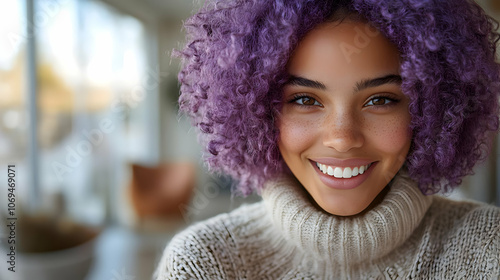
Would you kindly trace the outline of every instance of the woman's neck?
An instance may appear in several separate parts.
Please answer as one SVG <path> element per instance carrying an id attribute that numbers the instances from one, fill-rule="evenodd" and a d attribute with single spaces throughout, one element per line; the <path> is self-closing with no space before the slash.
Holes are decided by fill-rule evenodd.
<path id="1" fill-rule="evenodd" d="M 431 197 L 422 195 L 414 182 L 405 175 L 399 174 L 393 181 L 378 197 L 367 210 L 355 216 L 345 217 L 335 216 L 321 210 L 316 204 L 311 202 L 307 193 L 297 180 L 290 178 L 283 178 L 268 183 L 262 194 L 274 225 L 283 238 L 298 249 L 314 258 L 322 261 L 326 264 L 341 263 L 347 262 L 353 264 L 382 257 L 403 243 L 412 233 L 420 222 L 432 201 Z"/>

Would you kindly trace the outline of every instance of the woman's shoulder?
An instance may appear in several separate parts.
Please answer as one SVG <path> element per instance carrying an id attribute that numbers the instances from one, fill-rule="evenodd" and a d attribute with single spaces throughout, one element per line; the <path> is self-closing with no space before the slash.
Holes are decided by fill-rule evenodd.
<path id="1" fill-rule="evenodd" d="M 427 236 L 428 244 L 425 251 L 433 256 L 434 262 L 443 264 L 443 269 L 447 268 L 449 273 L 462 273 L 469 278 L 472 274 L 478 277 L 500 275 L 500 208 L 488 204 L 472 201 L 456 201 L 441 197 L 434 197 L 433 202 L 423 223 Z M 455 275 L 460 279 L 460 275 Z"/>
<path id="2" fill-rule="evenodd" d="M 205 245 L 209 245 L 213 243 L 220 245 L 243 238 L 244 229 L 249 225 L 256 226 L 263 222 L 266 215 L 266 210 L 261 201 L 256 203 L 243 205 L 236 209 L 228 213 L 223 213 L 203 221 L 195 223 L 179 233 L 170 241 L 169 246 L 176 246 L 181 245 L 180 247 L 188 246 L 192 250 L 191 246 L 188 244 L 191 242 L 202 243 Z"/>
<path id="3" fill-rule="evenodd" d="M 439 219 L 442 224 L 455 227 L 466 228 L 472 231 L 488 232 L 497 231 L 497 234 L 500 227 L 500 208 L 496 206 L 480 202 L 470 200 L 458 201 L 449 199 L 444 197 L 436 196 L 429 210 L 430 214 L 434 216 L 435 219 Z"/>
<path id="4" fill-rule="evenodd" d="M 247 239 L 266 226 L 265 221 L 265 208 L 262 202 L 244 205 L 228 213 L 218 215 L 205 221 L 193 224 L 172 238 L 164 252 L 156 273 L 156 279 L 239 279 L 238 271 L 245 265 L 241 253 L 241 244 L 250 244 Z"/>
<path id="5" fill-rule="evenodd" d="M 496 246 L 497 250 L 500 250 L 500 208 L 492 205 L 475 201 L 457 201 L 438 196 L 433 199 L 433 202 L 428 212 L 428 222 L 432 221 L 434 229 L 439 232 L 439 236 L 446 238 L 456 238 L 460 240 L 460 243 L 466 243 L 472 246 L 486 245 L 491 246 Z"/>

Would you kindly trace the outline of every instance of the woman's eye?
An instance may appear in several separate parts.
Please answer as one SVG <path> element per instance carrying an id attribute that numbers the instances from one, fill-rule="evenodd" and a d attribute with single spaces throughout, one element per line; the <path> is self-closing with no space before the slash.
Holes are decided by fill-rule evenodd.
<path id="1" fill-rule="evenodd" d="M 294 98 L 293 102 L 296 103 L 300 105 L 311 106 L 321 106 L 321 105 L 318 101 L 313 98 L 309 97 L 299 97 L 295 99 Z"/>
<path id="2" fill-rule="evenodd" d="M 375 97 L 371 99 L 364 105 L 367 106 L 380 106 L 387 105 L 391 103 L 397 101 L 390 98 L 384 97 Z"/>

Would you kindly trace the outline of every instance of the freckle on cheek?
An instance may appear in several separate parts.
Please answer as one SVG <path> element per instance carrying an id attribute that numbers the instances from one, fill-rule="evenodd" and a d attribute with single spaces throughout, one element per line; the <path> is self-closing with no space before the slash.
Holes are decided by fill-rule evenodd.
<path id="1" fill-rule="evenodd" d="M 386 142 L 395 149 L 400 149 L 406 145 L 410 140 L 410 136 L 409 135 L 407 126 L 403 124 L 397 123 L 396 122 L 388 132 L 389 137 L 386 137 L 390 140 Z"/>
<path id="2" fill-rule="evenodd" d="M 405 146 L 410 140 L 410 135 L 408 131 L 408 124 L 395 121 L 391 121 L 386 123 L 382 126 L 377 126 L 370 129 L 375 137 L 374 140 L 378 142 L 377 146 L 383 149 L 388 152 L 397 152 Z"/>
<path id="3" fill-rule="evenodd" d="M 311 140 L 314 128 L 314 122 L 307 121 L 303 121 L 297 122 L 299 121 L 288 120 L 290 121 L 283 121 L 280 128 L 281 142 L 287 146 L 288 148 L 299 149 L 307 142 Z"/>

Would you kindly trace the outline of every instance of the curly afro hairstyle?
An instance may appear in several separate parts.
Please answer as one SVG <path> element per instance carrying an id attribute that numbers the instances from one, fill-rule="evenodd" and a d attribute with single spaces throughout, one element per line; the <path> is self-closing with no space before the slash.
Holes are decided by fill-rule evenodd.
<path id="1" fill-rule="evenodd" d="M 318 24 L 332 19 L 332 15 L 342 11 L 362 17 L 370 22 L 398 47 L 401 57 L 402 90 L 410 99 L 411 128 L 413 132 L 412 147 L 406 161 L 410 176 L 417 181 L 422 192 L 428 194 L 445 191 L 460 184 L 463 176 L 470 174 L 475 163 L 486 156 L 492 134 L 498 129 L 499 65 L 495 62 L 496 46 L 499 36 L 496 30 L 498 23 L 492 19 L 473 1 L 463 0 L 227 0 L 207 1 L 201 10 L 186 21 L 187 45 L 176 54 L 182 58 L 182 68 L 178 76 L 181 86 L 179 102 L 181 112 L 187 113 L 200 131 L 199 139 L 209 152 L 204 157 L 212 171 L 225 173 L 238 180 L 237 191 L 244 195 L 260 190 L 263 182 L 287 169 L 277 146 L 279 134 L 275 121 L 279 117 L 282 99 L 282 86 L 287 82 L 286 64 L 301 38 Z"/>

